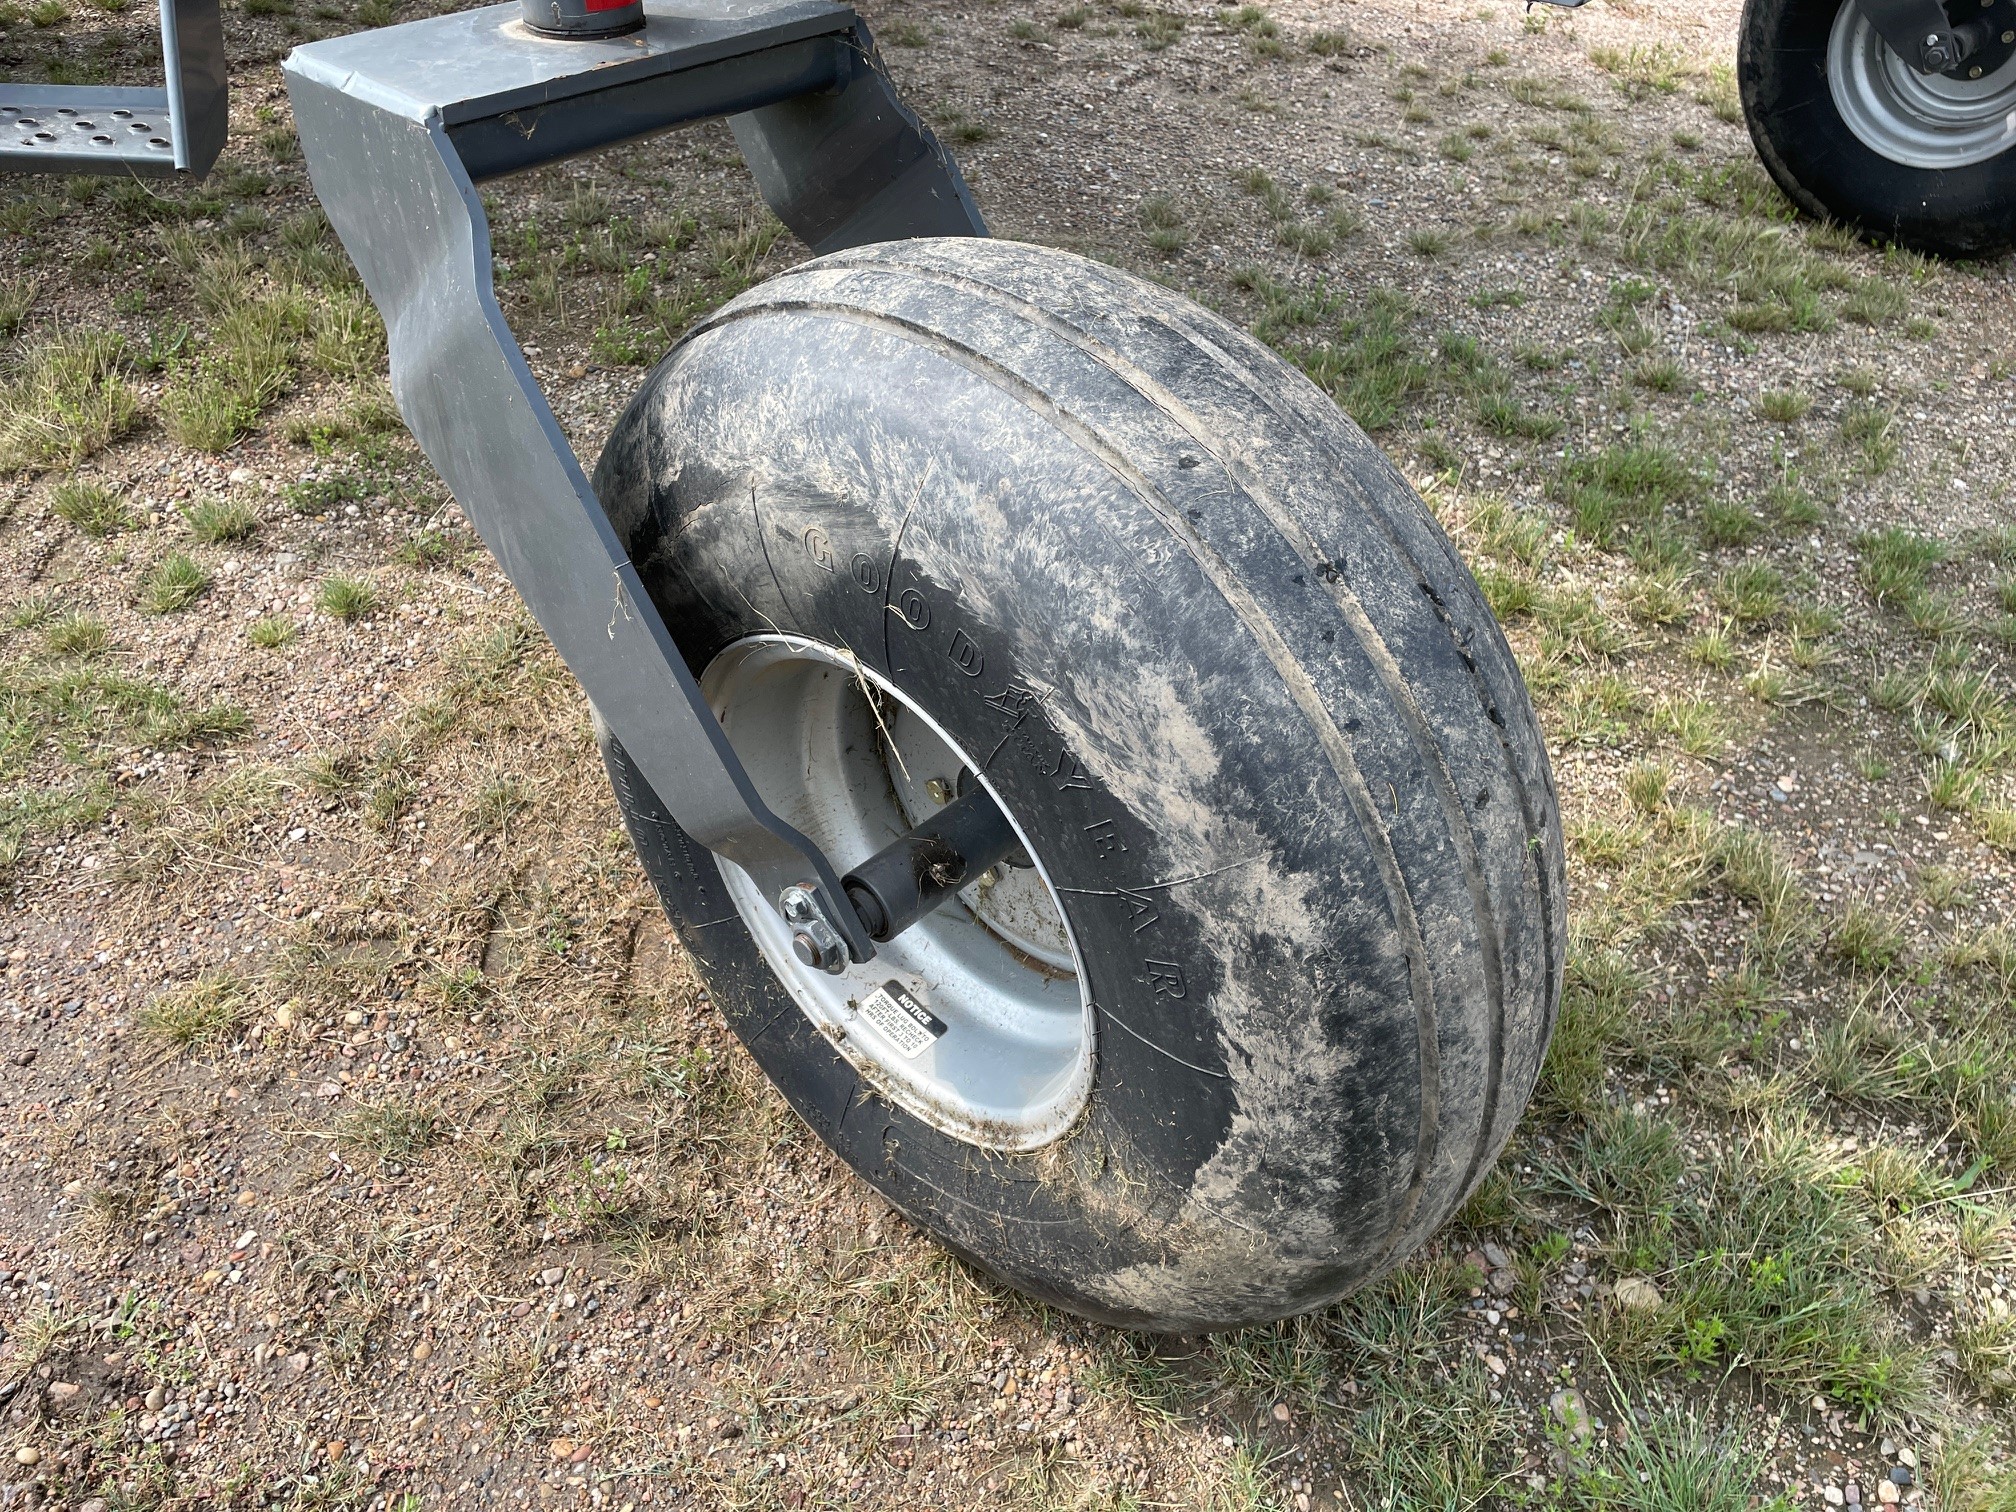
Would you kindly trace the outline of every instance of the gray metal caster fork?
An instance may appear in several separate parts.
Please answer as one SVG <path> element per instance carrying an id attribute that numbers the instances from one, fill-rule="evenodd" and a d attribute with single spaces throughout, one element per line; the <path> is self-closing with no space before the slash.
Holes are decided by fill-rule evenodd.
<path id="1" fill-rule="evenodd" d="M 818 0 L 747 4 L 740 0 L 654 0 L 589 10 L 580 0 L 527 0 L 334 39 L 297 48 L 284 68 L 314 189 L 386 321 L 393 392 L 409 428 L 501 563 L 599 713 L 689 836 L 751 872 L 788 871 L 804 947 L 822 957 L 870 959 L 876 945 L 826 854 L 764 804 L 673 642 L 539 389 L 495 299 L 487 224 L 475 184 L 707 118 L 727 116 L 765 199 L 787 227 L 820 253 L 909 236 L 987 234 L 969 193 L 947 154 L 893 93 L 864 24 L 850 9 Z"/>

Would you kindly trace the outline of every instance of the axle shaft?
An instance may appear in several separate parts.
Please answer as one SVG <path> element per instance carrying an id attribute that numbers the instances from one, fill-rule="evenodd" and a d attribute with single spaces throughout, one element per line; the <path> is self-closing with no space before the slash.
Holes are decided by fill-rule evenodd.
<path id="1" fill-rule="evenodd" d="M 979 784 L 947 805 L 843 877 L 844 888 L 869 935 L 879 943 L 891 939 L 1003 861 L 1024 866 L 1030 863 L 1014 830 L 996 801 Z"/>

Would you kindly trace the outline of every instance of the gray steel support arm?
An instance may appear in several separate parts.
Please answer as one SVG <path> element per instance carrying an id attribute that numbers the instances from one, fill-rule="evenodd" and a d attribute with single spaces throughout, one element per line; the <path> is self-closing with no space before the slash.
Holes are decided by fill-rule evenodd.
<path id="1" fill-rule="evenodd" d="M 820 251 L 901 235 L 986 233 L 956 168 L 888 86 L 859 20 L 846 8 L 813 0 L 766 5 L 648 0 L 645 30 L 609 40 L 553 42 L 524 30 L 514 4 L 440 17 L 299 47 L 284 66 L 313 186 L 386 322 L 393 392 L 405 421 L 590 699 L 684 831 L 758 876 L 783 870 L 812 881 L 857 961 L 875 954 L 829 859 L 762 802 L 639 579 L 512 335 L 494 294 L 488 225 L 474 182 L 709 116 L 731 115 L 765 197 L 789 227 Z"/>

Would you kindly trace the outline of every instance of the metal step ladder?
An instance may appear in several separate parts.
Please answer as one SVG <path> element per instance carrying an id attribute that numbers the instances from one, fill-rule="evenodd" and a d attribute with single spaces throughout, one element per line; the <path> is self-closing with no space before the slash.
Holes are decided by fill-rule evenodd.
<path id="1" fill-rule="evenodd" d="M 165 87 L 32 85 L 0 82 L 0 173 L 205 177 L 223 148 L 227 126 L 227 82 L 219 0 L 160 0 Z"/>

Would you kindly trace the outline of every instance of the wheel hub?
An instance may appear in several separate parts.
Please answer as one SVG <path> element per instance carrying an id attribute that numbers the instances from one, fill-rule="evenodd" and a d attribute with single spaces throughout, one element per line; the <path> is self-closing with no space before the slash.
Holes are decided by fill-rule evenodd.
<path id="1" fill-rule="evenodd" d="M 949 901 L 879 947 L 872 961 L 835 965 L 807 934 L 805 918 L 787 919 L 776 905 L 777 891 L 724 858 L 720 863 L 726 889 L 768 963 L 807 1016 L 869 1083 L 893 1101 L 946 1133 L 984 1147 L 1011 1151 L 1037 1148 L 1069 1131 L 1088 1097 L 1092 1071 L 1090 1011 L 1075 947 L 1038 853 L 1016 826 L 1031 866 L 994 866 Z M 913 702 L 844 652 L 796 636 L 760 635 L 737 642 L 717 656 L 702 678 L 702 688 L 766 803 L 842 866 L 857 865 L 979 782 L 1000 801 L 970 758 Z"/>
<path id="2" fill-rule="evenodd" d="M 1998 31 L 1992 46 L 1949 73 L 1921 75 L 1887 45 L 1851 0 L 1844 0 L 1837 14 L 1828 44 L 1827 73 L 1832 97 L 1850 131 L 1869 149 L 1902 166 L 1945 171 L 1985 161 L 2016 145 L 2016 46 L 2001 44 Z M 1999 3 L 1992 10 L 1998 18 L 2005 7 Z"/>

